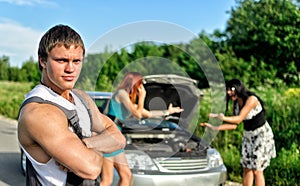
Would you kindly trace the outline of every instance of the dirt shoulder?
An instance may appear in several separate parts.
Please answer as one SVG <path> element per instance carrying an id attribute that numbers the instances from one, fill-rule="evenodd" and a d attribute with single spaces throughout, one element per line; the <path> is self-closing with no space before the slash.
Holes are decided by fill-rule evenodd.
<path id="1" fill-rule="evenodd" d="M 4 116 L 0 115 L 0 120 L 13 124 L 16 124 L 17 126 L 18 121 L 10 118 L 8 118 Z"/>

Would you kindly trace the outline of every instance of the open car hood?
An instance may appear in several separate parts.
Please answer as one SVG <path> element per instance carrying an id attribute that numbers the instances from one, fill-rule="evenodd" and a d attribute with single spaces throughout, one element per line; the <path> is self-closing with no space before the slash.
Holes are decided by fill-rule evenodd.
<path id="1" fill-rule="evenodd" d="M 161 74 L 157 75 L 152 75 L 144 76 L 143 83 L 147 93 L 145 98 L 144 107 L 148 110 L 167 110 L 169 104 L 172 103 L 174 107 L 180 107 L 184 109 L 184 111 L 180 113 L 171 115 L 180 118 L 179 122 L 183 122 L 182 125 L 188 124 L 199 110 L 200 103 L 203 93 L 197 86 L 197 81 L 188 77 L 181 76 L 172 74 Z"/>
<path id="2" fill-rule="evenodd" d="M 190 78 L 172 74 L 163 74 L 159 75 L 151 75 L 143 77 L 143 84 L 146 90 L 146 96 L 144 106 L 147 110 L 167 110 L 169 104 L 173 104 L 174 107 L 180 107 L 184 109 L 184 112 L 173 114 L 164 118 L 146 118 L 138 120 L 134 118 L 126 120 L 124 127 L 122 129 L 122 133 L 126 136 L 127 142 L 126 150 L 141 150 L 147 153 L 152 158 L 163 158 L 168 157 L 185 158 L 190 157 L 197 158 L 206 156 L 206 150 L 199 150 L 204 149 L 200 144 L 201 139 L 193 135 L 193 127 L 198 118 L 200 102 L 203 94 L 197 86 L 197 81 Z M 186 152 L 187 148 L 191 150 L 189 153 Z"/>

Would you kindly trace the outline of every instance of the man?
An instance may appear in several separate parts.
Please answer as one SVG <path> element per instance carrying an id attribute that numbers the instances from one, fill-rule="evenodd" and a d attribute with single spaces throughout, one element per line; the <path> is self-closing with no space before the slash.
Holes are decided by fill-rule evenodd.
<path id="1" fill-rule="evenodd" d="M 73 89 L 81 71 L 85 50 L 84 44 L 79 34 L 67 25 L 56 25 L 43 35 L 39 44 L 38 54 L 39 66 L 41 73 L 41 83 L 27 94 L 25 100 L 34 97 L 39 97 L 45 100 L 52 102 L 69 110 L 75 110 L 79 119 L 79 125 L 82 130 L 82 135 L 87 137 L 82 140 L 74 133 L 74 129 L 70 126 L 65 113 L 55 105 L 32 102 L 26 104 L 20 109 L 18 129 L 18 137 L 21 147 L 24 151 L 29 161 L 27 161 L 27 185 L 66 185 L 68 179 L 66 170 L 73 173 L 82 178 L 92 180 L 97 178 L 101 172 L 102 162 L 103 157 L 101 152 L 109 153 L 125 147 L 125 139 L 114 123 L 107 117 L 101 114 L 92 99 L 82 91 Z M 95 150 L 87 148 L 92 132 L 97 134 L 97 140 L 102 145 Z M 81 96 L 88 106 L 90 111 L 89 113 L 79 96 Z"/>

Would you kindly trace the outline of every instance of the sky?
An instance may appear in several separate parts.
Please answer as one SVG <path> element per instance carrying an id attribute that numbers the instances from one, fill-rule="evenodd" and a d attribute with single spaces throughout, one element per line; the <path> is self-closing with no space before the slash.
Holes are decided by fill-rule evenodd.
<path id="1" fill-rule="evenodd" d="M 0 0 L 0 57 L 5 56 L 9 56 L 10 65 L 21 67 L 21 65 L 32 57 L 37 61 L 37 51 L 39 40 L 46 31 L 53 26 L 59 24 L 67 24 L 76 30 L 82 37 L 85 43 L 86 48 L 92 47 L 95 42 L 99 41 L 113 31 L 123 28 L 129 25 L 142 22 L 148 24 L 138 24 L 139 28 L 139 33 L 143 28 L 143 32 L 154 32 L 146 26 L 149 25 L 147 21 L 152 21 L 166 23 L 162 25 L 155 24 L 162 28 L 167 24 L 182 28 L 195 35 L 197 35 L 202 31 L 210 33 L 217 29 L 223 31 L 230 16 L 229 11 L 236 5 L 235 0 L 134 0 L 85 0 L 87 1 L 78 0 Z M 127 36 L 136 35 L 137 31 L 135 30 L 131 33 L 112 35 L 106 38 L 109 46 L 109 41 L 126 39 Z M 168 31 L 166 26 L 165 35 L 174 30 L 172 26 Z M 178 34 L 176 39 L 181 40 L 181 34 Z M 131 29 L 126 30 L 131 32 Z"/>

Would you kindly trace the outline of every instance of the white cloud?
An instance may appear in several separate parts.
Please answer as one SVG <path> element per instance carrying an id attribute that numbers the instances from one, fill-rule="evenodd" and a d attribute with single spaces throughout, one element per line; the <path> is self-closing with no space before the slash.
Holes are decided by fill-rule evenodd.
<path id="1" fill-rule="evenodd" d="M 28 27 L 26 27 L 10 20 L 1 18 L 0 21 L 0 56 L 4 55 L 9 57 L 10 63 L 13 66 L 21 66 L 23 62 L 27 61 L 31 56 L 37 61 L 37 50 L 39 41 L 42 36 L 43 32 L 38 31 Z"/>
<path id="2" fill-rule="evenodd" d="M 50 1 L 44 0 L 0 0 L 0 2 L 4 2 L 20 6 L 30 6 L 41 5 L 52 6 L 56 6 L 56 3 Z"/>

